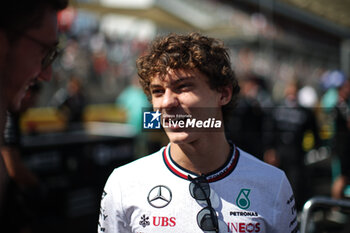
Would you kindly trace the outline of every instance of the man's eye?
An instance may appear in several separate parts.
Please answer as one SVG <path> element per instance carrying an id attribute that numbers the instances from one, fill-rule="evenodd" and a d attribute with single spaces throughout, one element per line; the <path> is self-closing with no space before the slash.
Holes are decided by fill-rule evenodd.
<path id="1" fill-rule="evenodd" d="M 158 89 L 153 89 L 152 91 L 151 89 L 151 94 L 154 95 L 158 95 L 164 92 L 162 91 L 164 90 Z"/>
<path id="2" fill-rule="evenodd" d="M 189 83 L 183 83 L 185 84 L 180 84 L 177 88 L 180 90 L 185 91 L 190 89 L 191 88 L 191 84 Z"/>

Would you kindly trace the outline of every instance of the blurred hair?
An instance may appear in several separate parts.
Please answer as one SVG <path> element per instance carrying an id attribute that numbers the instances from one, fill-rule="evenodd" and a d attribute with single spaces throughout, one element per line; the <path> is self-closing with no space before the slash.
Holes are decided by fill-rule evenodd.
<path id="1" fill-rule="evenodd" d="M 147 52 L 138 58 L 136 62 L 139 76 L 139 80 L 147 97 L 151 100 L 150 86 L 151 78 L 158 74 L 161 78 L 168 73 L 169 68 L 173 70 L 182 69 L 197 69 L 208 77 L 208 83 L 211 89 L 219 91 L 224 87 L 228 86 L 232 87 L 232 98 L 230 102 L 222 108 L 224 119 L 228 117 L 229 112 L 233 109 L 236 103 L 238 94 L 240 89 L 233 70 L 232 69 L 228 49 L 224 47 L 223 42 L 216 39 L 204 36 L 198 33 L 191 33 L 187 35 L 181 35 L 172 33 L 166 36 L 156 38 L 150 46 Z"/>
<path id="2" fill-rule="evenodd" d="M 17 39 L 21 34 L 23 32 L 30 28 L 36 27 L 40 26 L 40 23 L 46 9 L 51 9 L 55 11 L 61 10 L 67 7 L 68 3 L 68 0 L 7 0 L 0 6 L 0 30 L 5 31 L 8 37 L 12 40 Z"/>

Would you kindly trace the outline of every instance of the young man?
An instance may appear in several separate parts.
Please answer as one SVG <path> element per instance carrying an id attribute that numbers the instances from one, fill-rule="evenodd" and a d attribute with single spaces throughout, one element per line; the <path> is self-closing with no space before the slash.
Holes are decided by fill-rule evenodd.
<path id="1" fill-rule="evenodd" d="M 37 0 L 33 1 L 21 0 L 17 1 L 7 1 L 0 7 L 0 108 L 0 134 L 2 135 L 7 110 L 15 110 L 19 108 L 22 99 L 25 95 L 28 88 L 38 80 L 45 81 L 49 80 L 51 76 L 51 64 L 57 54 L 57 11 L 67 7 L 67 0 Z M 9 180 L 2 156 L 0 156 L 0 225 L 1 231 L 13 233 L 14 229 L 10 229 L 9 215 L 7 211 L 11 206 L 6 197 L 8 190 L 8 186 Z M 0 138 L 0 147 L 2 144 L 2 136 Z"/>
<path id="2" fill-rule="evenodd" d="M 228 118 L 229 110 L 234 105 L 239 89 L 230 62 L 228 52 L 220 41 L 194 33 L 187 35 L 172 34 L 154 41 L 149 51 L 137 60 L 137 65 L 140 81 L 155 110 L 154 118 L 161 114 L 161 123 L 171 143 L 159 151 L 115 170 L 108 179 L 102 196 L 98 232 L 112 233 L 121 232 L 192 232 L 262 232 L 266 233 L 289 232 L 297 232 L 297 224 L 294 198 L 289 182 L 282 171 L 258 160 L 226 140 L 222 122 Z M 211 122 L 203 130 L 204 122 Z"/>

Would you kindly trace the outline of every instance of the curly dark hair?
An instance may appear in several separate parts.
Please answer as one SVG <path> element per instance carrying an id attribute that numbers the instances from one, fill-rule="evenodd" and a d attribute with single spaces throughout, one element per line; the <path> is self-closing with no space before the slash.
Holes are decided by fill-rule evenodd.
<path id="1" fill-rule="evenodd" d="M 2 5 L 0 9 L 0 30 L 3 30 L 11 40 L 17 39 L 20 35 L 20 33 L 26 31 L 27 29 L 40 26 L 40 23 L 43 16 L 43 13 L 47 8 L 57 11 L 61 10 L 67 7 L 69 0 L 17 0 L 15 1 L 5 1 Z"/>
<path id="2" fill-rule="evenodd" d="M 230 112 L 235 106 L 240 88 L 231 65 L 229 54 L 222 41 L 202 35 L 198 33 L 192 33 L 185 35 L 181 35 L 173 33 L 166 36 L 156 38 L 150 46 L 147 52 L 138 58 L 136 62 L 140 83 L 147 97 L 151 100 L 150 86 L 151 78 L 158 74 L 161 78 L 168 73 L 169 68 L 173 70 L 180 69 L 197 69 L 208 77 L 208 83 L 211 89 L 220 91 L 222 87 L 232 86 L 232 99 L 228 104 L 222 107 L 223 116 L 226 121 Z"/>

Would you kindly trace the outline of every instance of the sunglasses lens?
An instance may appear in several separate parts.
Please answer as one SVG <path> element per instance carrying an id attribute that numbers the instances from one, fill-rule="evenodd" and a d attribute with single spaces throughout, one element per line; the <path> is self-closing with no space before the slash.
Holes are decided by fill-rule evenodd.
<path id="1" fill-rule="evenodd" d="M 210 189 L 209 184 L 208 184 L 206 179 L 201 177 L 199 177 L 195 179 L 190 183 L 189 189 L 191 196 L 197 200 L 206 200 L 210 195 Z"/>
<path id="2" fill-rule="evenodd" d="M 201 229 L 208 232 L 217 232 L 218 226 L 218 220 L 215 212 L 212 208 L 206 207 L 199 212 L 197 216 L 197 222 Z"/>
<path id="3" fill-rule="evenodd" d="M 191 183 L 189 189 L 190 187 L 190 193 L 192 197 L 198 200 L 206 200 L 210 195 L 210 188 L 208 184 L 206 183 Z"/>

